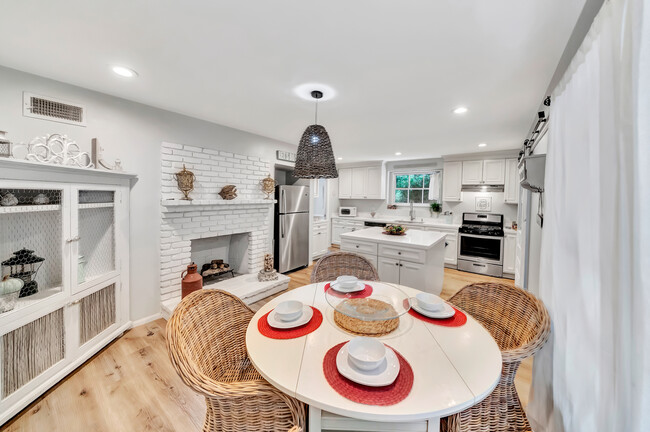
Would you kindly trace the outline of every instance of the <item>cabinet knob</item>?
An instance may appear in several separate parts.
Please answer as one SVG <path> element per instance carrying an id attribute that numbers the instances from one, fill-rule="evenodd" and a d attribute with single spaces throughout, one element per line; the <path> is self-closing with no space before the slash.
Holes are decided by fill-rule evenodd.
<path id="1" fill-rule="evenodd" d="M 402 267 L 403 267 L 403 264 L 400 263 L 399 266 Z"/>
<path id="2" fill-rule="evenodd" d="M 401 251 L 398 251 L 398 255 L 401 255 L 402 254 Z"/>
<path id="3" fill-rule="evenodd" d="M 356 248 L 359 248 L 359 245 L 356 245 Z"/>

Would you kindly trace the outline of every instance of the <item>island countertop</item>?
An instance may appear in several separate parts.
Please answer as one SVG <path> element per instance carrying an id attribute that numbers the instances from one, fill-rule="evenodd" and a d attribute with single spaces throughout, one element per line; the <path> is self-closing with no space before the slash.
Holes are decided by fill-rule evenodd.
<path id="1" fill-rule="evenodd" d="M 445 243 L 446 234 L 432 231 L 427 231 L 412 229 L 407 230 L 405 235 L 400 236 L 383 234 L 383 228 L 378 227 L 369 228 L 341 234 L 341 238 L 348 240 L 370 241 L 374 243 L 393 245 L 422 249 L 428 249 L 441 242 Z"/>

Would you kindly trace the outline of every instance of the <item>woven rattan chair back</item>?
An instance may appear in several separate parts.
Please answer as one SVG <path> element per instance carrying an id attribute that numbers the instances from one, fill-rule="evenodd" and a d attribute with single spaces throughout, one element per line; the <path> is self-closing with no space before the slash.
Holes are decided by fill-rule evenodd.
<path id="1" fill-rule="evenodd" d="M 207 407 L 204 431 L 234 432 L 239 431 L 298 431 L 304 426 L 305 412 L 303 404 L 279 391 L 266 382 L 251 364 L 246 351 L 245 334 L 253 313 L 239 298 L 221 290 L 199 290 L 185 297 L 176 308 L 167 325 L 167 345 L 171 361 L 182 380 L 189 386 L 206 397 Z"/>
<path id="2" fill-rule="evenodd" d="M 470 314 L 490 332 L 501 349 L 503 364 L 501 379 L 493 392 L 483 401 L 467 410 L 445 419 L 442 424 L 443 430 L 455 432 L 464 431 L 516 432 L 531 431 L 530 425 L 520 402 L 514 383 L 515 376 L 521 361 L 539 351 L 547 341 L 550 333 L 550 320 L 548 312 L 543 303 L 533 295 L 513 286 L 496 283 L 476 283 L 465 287 L 452 297 L 449 301 Z"/>
<path id="3" fill-rule="evenodd" d="M 312 283 L 325 282 L 334 280 L 338 277 L 343 275 L 356 276 L 359 280 L 374 281 L 378 281 L 379 277 L 377 271 L 370 261 L 364 257 L 353 253 L 345 252 L 332 252 L 322 257 L 314 266 L 310 279 Z"/>

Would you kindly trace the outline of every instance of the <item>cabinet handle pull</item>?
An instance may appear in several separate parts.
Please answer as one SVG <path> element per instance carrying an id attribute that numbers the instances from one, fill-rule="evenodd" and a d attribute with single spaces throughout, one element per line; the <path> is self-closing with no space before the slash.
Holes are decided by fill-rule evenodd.
<path id="1" fill-rule="evenodd" d="M 75 241 L 79 241 L 80 239 L 79 235 L 74 237 L 66 240 L 67 243 L 71 243 Z"/>
<path id="2" fill-rule="evenodd" d="M 77 300 L 76 300 L 70 303 L 70 305 L 75 305 L 80 303 L 81 301 L 81 299 Z"/>

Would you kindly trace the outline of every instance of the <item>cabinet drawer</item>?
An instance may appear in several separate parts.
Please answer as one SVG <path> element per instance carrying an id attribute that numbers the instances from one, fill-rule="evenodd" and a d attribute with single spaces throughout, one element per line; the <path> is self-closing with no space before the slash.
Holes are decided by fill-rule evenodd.
<path id="1" fill-rule="evenodd" d="M 341 250 L 345 251 L 358 253 L 363 254 L 377 255 L 377 244 L 369 242 L 358 241 L 354 240 L 349 240 L 343 239 L 341 243 Z"/>
<path id="2" fill-rule="evenodd" d="M 408 261 L 420 263 L 424 263 L 425 261 L 426 251 L 422 250 L 403 248 L 393 246 L 379 245 L 379 256 L 386 257 L 395 258 Z"/>

